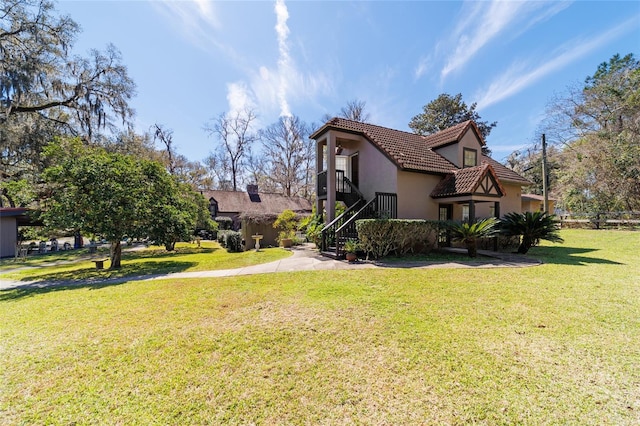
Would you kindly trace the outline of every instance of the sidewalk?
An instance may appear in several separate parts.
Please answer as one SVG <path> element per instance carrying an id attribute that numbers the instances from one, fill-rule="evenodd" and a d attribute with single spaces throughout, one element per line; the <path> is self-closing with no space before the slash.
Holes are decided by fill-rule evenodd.
<path id="1" fill-rule="evenodd" d="M 284 272 L 328 270 L 352 270 L 386 268 L 420 269 L 439 268 L 473 268 L 526 267 L 540 265 L 540 261 L 519 255 L 478 250 L 478 252 L 482 257 L 475 261 L 467 262 L 422 261 L 400 262 L 359 261 L 354 263 L 323 257 L 313 249 L 311 244 L 306 245 L 297 246 L 292 249 L 292 256 L 273 262 L 234 269 L 174 273 L 148 276 L 133 276 L 95 281 L 96 284 L 113 284 L 131 281 L 143 281 L 176 278 L 201 278 L 224 277 Z M 57 282 L 53 284 L 49 284 L 42 282 L 20 282 L 0 279 L 0 290 L 15 288 L 44 288 L 50 285 L 69 285 L 78 284 L 74 282 Z"/>

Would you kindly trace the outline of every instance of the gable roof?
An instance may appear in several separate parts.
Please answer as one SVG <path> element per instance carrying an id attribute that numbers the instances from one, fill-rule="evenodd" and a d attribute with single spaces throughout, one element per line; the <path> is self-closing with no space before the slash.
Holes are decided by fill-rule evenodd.
<path id="1" fill-rule="evenodd" d="M 471 120 L 463 122 L 431 135 L 425 136 L 366 123 L 359 122 L 338 117 L 334 117 L 312 134 L 309 138 L 317 139 L 328 130 L 336 130 L 364 136 L 402 170 L 442 174 L 448 174 L 460 168 L 433 150 L 454 143 L 460 141 L 467 131 L 473 131 L 481 145 L 486 145 L 475 123 Z M 490 163 L 498 179 L 522 185 L 529 185 L 533 183 L 489 157 L 482 155 L 480 161 Z"/>
<path id="2" fill-rule="evenodd" d="M 449 174 L 438 183 L 430 195 L 433 198 L 470 195 L 476 194 L 502 196 L 506 194 L 506 192 L 495 172 L 492 166 L 488 163 L 484 162 L 481 166 L 469 167 L 457 170 Z M 490 188 L 494 190 L 495 194 L 489 193 Z M 484 179 L 488 177 L 489 185 L 484 184 L 488 180 Z"/>
<path id="3" fill-rule="evenodd" d="M 218 204 L 218 211 L 221 213 L 230 213 L 273 214 L 278 215 L 283 211 L 288 209 L 298 213 L 307 213 L 312 211 L 311 203 L 306 199 L 302 197 L 292 196 L 291 197 L 280 194 L 266 193 L 261 192 L 253 194 L 243 191 L 232 191 L 215 190 L 203 192 L 203 196 L 208 200 L 214 199 Z"/>
<path id="4" fill-rule="evenodd" d="M 339 130 L 362 135 L 375 145 L 395 163 L 400 169 L 444 174 L 458 167 L 430 149 L 427 142 L 426 137 L 412 133 L 391 129 L 384 127 L 335 117 L 309 137 L 316 139 L 330 129 Z"/>

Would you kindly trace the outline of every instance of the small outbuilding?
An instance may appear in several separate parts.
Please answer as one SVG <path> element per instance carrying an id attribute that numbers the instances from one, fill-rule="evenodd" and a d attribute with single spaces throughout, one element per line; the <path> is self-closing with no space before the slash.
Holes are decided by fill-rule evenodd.
<path id="1" fill-rule="evenodd" d="M 277 230 L 273 228 L 273 224 L 279 214 L 286 210 L 291 210 L 301 216 L 306 216 L 312 214 L 312 206 L 310 201 L 303 197 L 261 192 L 259 190 L 258 185 L 247 185 L 247 191 L 226 191 L 222 190 L 206 191 L 202 193 L 209 202 L 209 209 L 212 218 L 221 217 L 229 217 L 232 221 L 232 229 L 242 233 L 242 237 L 245 242 L 244 249 L 248 250 L 255 247 L 255 242 L 251 236 L 257 234 L 263 235 L 260 245 L 264 247 L 277 245 L 276 239 L 278 234 Z"/>
<path id="2" fill-rule="evenodd" d="M 27 214 L 27 208 L 2 207 L 0 210 L 0 258 L 11 257 L 15 257 L 16 255 L 19 242 L 18 237 L 18 227 L 24 225 L 30 224 L 30 220 Z"/>

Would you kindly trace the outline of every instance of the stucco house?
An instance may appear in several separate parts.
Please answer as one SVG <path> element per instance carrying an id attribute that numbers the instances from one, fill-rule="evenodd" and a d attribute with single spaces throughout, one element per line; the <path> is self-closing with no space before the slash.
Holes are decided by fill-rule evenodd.
<path id="1" fill-rule="evenodd" d="M 234 191 L 216 190 L 203 192 L 203 196 L 209 201 L 209 209 L 212 218 L 225 217 L 232 219 L 233 229 L 242 233 L 242 237 L 245 242 L 245 251 L 254 248 L 255 242 L 250 236 L 257 234 L 263 235 L 261 246 L 277 245 L 276 239 L 279 232 L 271 226 L 279 214 L 288 209 L 300 215 L 310 215 L 312 211 L 312 206 L 309 200 L 296 196 L 288 196 L 280 194 L 260 192 L 257 185 L 247 185 L 247 191 Z"/>
<path id="2" fill-rule="evenodd" d="M 523 193 L 521 197 L 521 208 L 522 212 L 527 212 L 544 211 L 544 196 L 536 194 Z M 548 198 L 548 210 L 549 214 L 554 214 L 555 210 L 555 206 L 556 198 Z"/>
<path id="3" fill-rule="evenodd" d="M 333 118 L 310 136 L 316 141 L 317 192 L 316 211 L 325 211 L 325 233 L 331 241 L 336 241 L 336 255 L 341 256 L 340 241 L 349 227 L 353 233 L 355 220 L 368 217 L 440 220 L 473 220 L 485 217 L 499 217 L 510 212 L 521 212 L 521 188 L 532 183 L 481 152 L 485 144 L 475 122 L 467 121 L 431 135 L 425 136 L 341 118 Z M 333 206 L 338 201 L 342 201 L 349 207 L 340 218 L 336 218 Z"/>

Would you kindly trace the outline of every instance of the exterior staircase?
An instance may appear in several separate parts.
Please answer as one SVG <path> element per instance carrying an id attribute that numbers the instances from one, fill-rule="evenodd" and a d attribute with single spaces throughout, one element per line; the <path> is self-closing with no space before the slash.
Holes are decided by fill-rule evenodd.
<path id="1" fill-rule="evenodd" d="M 397 198 L 396 194 L 386 193 L 376 193 L 375 198 L 365 203 L 365 199 L 356 187 L 357 192 L 361 196 L 340 215 L 322 229 L 321 234 L 321 243 L 320 252 L 325 256 L 337 259 L 341 259 L 345 257 L 344 246 L 345 242 L 351 239 L 358 240 L 358 234 L 356 228 L 356 221 L 362 219 L 371 219 L 375 218 L 386 219 L 397 218 Z"/>

